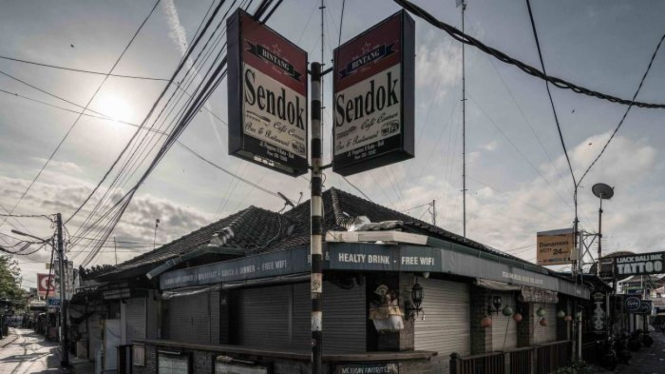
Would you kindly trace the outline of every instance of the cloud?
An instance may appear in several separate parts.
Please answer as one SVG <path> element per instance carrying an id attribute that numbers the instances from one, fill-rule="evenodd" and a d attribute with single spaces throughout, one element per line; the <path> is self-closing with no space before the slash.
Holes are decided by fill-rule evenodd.
<path id="1" fill-rule="evenodd" d="M 56 171 L 64 173 L 69 175 L 74 174 L 79 174 L 83 171 L 76 163 L 68 161 L 63 161 L 51 160 L 49 163 L 48 168 L 51 171 Z M 35 157 L 32 159 L 36 161 L 40 166 L 47 162 L 47 159 L 43 158 Z"/>
<path id="2" fill-rule="evenodd" d="M 186 52 L 188 46 L 187 35 L 185 28 L 181 24 L 178 12 L 173 0 L 166 0 L 162 3 L 164 8 L 165 13 L 170 29 L 169 36 L 177 47 L 181 54 L 184 55 Z"/>
<path id="3" fill-rule="evenodd" d="M 496 150 L 498 146 L 498 142 L 495 140 L 492 141 L 481 146 L 481 148 L 487 151 L 491 152 Z"/>
<path id="4" fill-rule="evenodd" d="M 461 56 L 461 49 L 459 45 L 444 41 L 449 39 L 433 38 L 429 38 L 433 39 L 426 43 L 419 44 L 416 54 L 416 68 L 418 72 L 416 75 L 416 84 L 418 88 L 437 89 L 436 95 L 438 99 L 442 98 L 446 94 L 445 87 L 455 84 L 461 80 L 461 70 L 460 66 Z"/>

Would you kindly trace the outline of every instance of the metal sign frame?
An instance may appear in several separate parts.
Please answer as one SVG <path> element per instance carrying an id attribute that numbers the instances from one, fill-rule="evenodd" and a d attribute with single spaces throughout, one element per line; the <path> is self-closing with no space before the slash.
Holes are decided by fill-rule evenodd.
<path id="1" fill-rule="evenodd" d="M 307 72 L 308 56 L 306 52 L 270 28 L 260 23 L 242 9 L 238 9 L 227 22 L 228 47 L 228 144 L 229 154 L 291 176 L 296 177 L 308 173 L 308 91 Z"/>
<path id="2" fill-rule="evenodd" d="M 415 153 L 415 22 L 406 12 L 402 10 L 384 20 L 335 49 L 334 53 L 333 104 L 333 171 L 344 176 L 350 175 L 413 158 Z"/>

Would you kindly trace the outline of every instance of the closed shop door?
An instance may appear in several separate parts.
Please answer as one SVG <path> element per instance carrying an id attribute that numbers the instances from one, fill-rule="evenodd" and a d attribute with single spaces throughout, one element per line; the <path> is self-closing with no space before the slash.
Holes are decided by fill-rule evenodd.
<path id="1" fill-rule="evenodd" d="M 146 339 L 146 298 L 131 298 L 126 301 L 124 309 L 125 313 L 126 333 L 126 343 L 131 345 L 134 339 Z"/>
<path id="2" fill-rule="evenodd" d="M 283 350 L 290 349 L 307 352 L 311 347 L 311 299 L 309 283 L 293 284 L 240 290 L 238 296 L 238 329 L 239 343 L 243 345 Z M 324 282 L 323 307 L 323 323 L 325 334 L 323 349 L 325 353 L 361 353 L 366 351 L 366 299 L 364 286 L 356 286 L 350 289 L 344 289 L 328 282 Z"/>
<path id="3" fill-rule="evenodd" d="M 470 354 L 470 308 L 469 285 L 464 283 L 454 282 L 435 279 L 429 279 L 419 278 L 418 281 L 424 289 L 424 299 L 422 306 L 426 316 L 425 320 L 417 318 L 415 322 L 415 350 L 423 350 L 436 351 L 440 357 L 446 357 L 454 352 L 464 355 Z"/>
<path id="4" fill-rule="evenodd" d="M 517 347 L 517 325 L 512 316 L 505 316 L 500 311 L 498 315 L 492 315 L 492 351 L 505 351 Z M 508 307 L 512 308 L 515 313 L 516 311 L 516 296 L 512 293 L 496 293 L 502 297 L 502 304 L 501 309 Z"/>
<path id="5" fill-rule="evenodd" d="M 237 329 L 238 343 L 245 346 L 280 349 L 291 347 L 292 336 L 291 321 L 293 285 L 276 286 L 244 289 L 237 291 L 237 308 L 238 324 Z"/>
<path id="6" fill-rule="evenodd" d="M 169 300 L 169 324 L 170 340 L 182 342 L 205 344 L 210 343 L 211 337 L 211 332 L 209 298 L 209 292 L 203 292 L 189 296 L 183 296 L 175 297 Z"/>
<path id="7" fill-rule="evenodd" d="M 536 303 L 534 306 L 534 316 L 536 323 L 534 331 L 534 344 L 542 344 L 557 341 L 556 326 L 556 322 L 557 315 L 556 304 L 542 304 Z M 535 314 L 541 306 L 546 311 L 546 315 L 543 317 L 539 317 Z M 546 320 L 547 326 L 542 326 L 539 321 L 544 318 Z"/>
<path id="8" fill-rule="evenodd" d="M 366 326 L 367 322 L 366 297 L 365 286 L 356 285 L 350 289 L 345 289 L 328 282 L 324 282 L 323 305 L 323 325 L 325 333 L 324 343 L 323 347 L 324 353 L 361 353 L 366 351 Z"/>

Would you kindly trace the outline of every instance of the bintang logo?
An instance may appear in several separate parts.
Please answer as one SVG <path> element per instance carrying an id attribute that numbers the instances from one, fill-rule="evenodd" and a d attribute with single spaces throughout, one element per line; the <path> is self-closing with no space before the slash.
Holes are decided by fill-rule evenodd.
<path id="1" fill-rule="evenodd" d="M 363 55 L 348 63 L 346 67 L 339 71 L 342 79 L 356 72 L 360 68 L 370 63 L 379 61 L 394 53 L 393 46 L 394 48 L 395 43 L 388 44 L 383 44 L 376 47 L 372 51 L 367 52 L 371 44 L 367 43 L 363 49 Z"/>
<path id="2" fill-rule="evenodd" d="M 303 73 L 296 71 L 294 67 L 290 63 L 278 56 L 280 52 L 279 48 L 276 44 L 273 49 L 274 49 L 276 53 L 271 52 L 270 50 L 259 44 L 254 44 L 248 41 L 247 43 L 250 47 L 249 52 L 262 59 L 266 61 L 271 63 L 282 70 L 288 75 L 299 82 Z"/>

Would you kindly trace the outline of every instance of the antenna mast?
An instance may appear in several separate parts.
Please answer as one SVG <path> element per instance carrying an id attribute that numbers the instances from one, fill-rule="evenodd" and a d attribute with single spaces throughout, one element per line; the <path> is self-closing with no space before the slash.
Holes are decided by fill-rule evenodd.
<path id="1" fill-rule="evenodd" d="M 465 46 L 462 42 L 462 135 L 463 139 L 462 146 L 462 159 L 463 163 L 462 176 L 463 190 L 462 188 L 463 196 L 463 236 L 466 240 L 466 167 L 466 110 L 465 104 L 466 100 L 465 91 Z M 466 1 L 462 0 L 462 8 L 461 12 L 462 16 L 462 31 L 464 34 L 465 26 L 465 19 L 464 15 L 466 7 Z"/>

